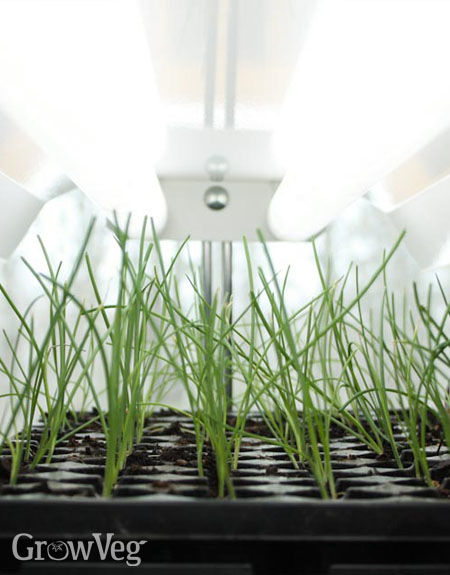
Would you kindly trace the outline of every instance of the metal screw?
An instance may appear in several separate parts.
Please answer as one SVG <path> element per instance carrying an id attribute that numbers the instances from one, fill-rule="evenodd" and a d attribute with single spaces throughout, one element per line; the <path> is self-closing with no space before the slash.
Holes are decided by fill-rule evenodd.
<path id="1" fill-rule="evenodd" d="M 213 210 L 220 210 L 226 207 L 229 201 L 229 196 L 228 192 L 224 187 L 215 185 L 207 189 L 204 195 L 204 200 L 207 207 Z"/>

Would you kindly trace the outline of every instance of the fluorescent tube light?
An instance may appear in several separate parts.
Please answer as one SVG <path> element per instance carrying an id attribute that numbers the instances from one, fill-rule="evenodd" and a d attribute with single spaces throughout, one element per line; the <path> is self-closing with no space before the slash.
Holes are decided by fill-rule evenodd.
<path id="1" fill-rule="evenodd" d="M 43 205 L 43 202 L 30 193 L 24 188 L 1 172 L 0 174 L 0 258 L 8 258 L 23 238 Z"/>
<path id="2" fill-rule="evenodd" d="M 407 200 L 441 180 L 450 173 L 450 128 L 447 128 L 428 144 L 386 176 L 382 180 L 371 187 L 369 196 L 372 203 L 384 211 L 391 211 Z"/>
<path id="3" fill-rule="evenodd" d="M 164 145 L 164 124 L 154 82 L 151 62 L 140 10 L 135 0 L 1 0 L 0 5 L 0 102 L 16 121 L 93 201 L 103 208 L 151 215 L 159 229 L 163 226 L 166 218 L 166 204 L 153 166 Z"/>
<path id="4" fill-rule="evenodd" d="M 450 76 L 447 72 L 450 41 L 448 26 L 450 19 L 450 3 L 446 0 L 320 0 L 318 4 L 300 56 L 290 91 L 287 97 L 282 125 L 275 138 L 276 147 L 288 163 L 287 173 L 274 196 L 269 211 L 269 223 L 275 235 L 284 239 L 306 239 L 328 224 L 344 207 L 434 138 L 450 124 Z"/>
<path id="5" fill-rule="evenodd" d="M 422 268 L 439 267 L 445 265 L 450 265 L 449 251 L 450 239 L 450 227 L 449 223 L 450 213 L 450 176 L 446 176 L 425 190 L 400 205 L 388 213 L 400 231 L 406 229 L 405 242 L 411 254 Z"/>

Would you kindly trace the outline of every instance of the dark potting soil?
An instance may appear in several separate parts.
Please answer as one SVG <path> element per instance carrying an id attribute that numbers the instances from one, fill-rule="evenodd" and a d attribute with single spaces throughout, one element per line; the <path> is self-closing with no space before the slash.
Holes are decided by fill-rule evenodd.
<path id="1" fill-rule="evenodd" d="M 198 462 L 193 423 L 188 418 L 165 411 L 155 415 L 148 421 L 141 441 L 130 455 L 113 491 L 114 498 L 209 498 L 217 496 L 217 480 L 214 455 L 209 445 L 205 444 L 202 456 L 205 477 L 198 476 Z M 395 435 L 404 468 L 399 469 L 388 446 L 382 455 L 376 455 L 354 437 L 345 433 L 340 427 L 334 425 L 331 429 L 331 457 L 339 499 L 412 498 L 441 498 L 450 500 L 450 455 L 441 442 L 439 433 L 434 429 L 427 435 L 428 443 L 426 451 L 434 483 L 432 488 L 416 476 L 412 454 L 399 430 Z M 34 469 L 24 466 L 14 487 L 8 484 L 12 460 L 6 450 L 0 460 L 0 496 L 30 497 L 34 496 L 101 497 L 106 451 L 105 439 L 99 423 L 95 421 L 69 438 L 59 442 L 50 463 L 42 462 Z M 305 467 L 296 468 L 283 449 L 252 437 L 245 437 L 242 441 L 238 469 L 232 475 L 237 498 L 289 500 L 320 499 L 320 493 L 312 473 Z M 254 416 L 246 421 L 246 432 L 263 437 L 271 435 L 262 418 Z M 37 447 L 42 429 L 38 424 L 33 431 L 32 438 L 33 446 Z M 83 421 L 93 418 L 91 413 Z M 230 415 L 229 424 L 235 423 Z"/>

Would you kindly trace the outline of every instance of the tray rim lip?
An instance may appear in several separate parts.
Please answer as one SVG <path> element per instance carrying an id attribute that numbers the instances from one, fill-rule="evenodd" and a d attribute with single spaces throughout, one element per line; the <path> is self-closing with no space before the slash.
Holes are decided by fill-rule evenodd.
<path id="1" fill-rule="evenodd" d="M 361 500 L 353 501 L 306 501 L 298 502 L 245 500 L 231 501 L 203 500 L 170 501 L 90 500 L 79 498 L 18 499 L 11 496 L 0 498 L 0 538 L 8 538 L 19 532 L 29 532 L 37 535 L 58 536 L 65 534 L 72 536 L 81 536 L 98 531 L 102 532 L 113 531 L 124 537 L 146 534 L 150 539 L 169 540 L 191 539 L 202 540 L 317 540 L 350 541 L 367 540 L 450 541 L 450 502 L 440 500 L 400 501 Z"/>
<path id="2" fill-rule="evenodd" d="M 214 497 L 197 498 L 185 496 L 167 496 L 167 499 L 144 499 L 148 496 L 113 497 L 59 496 L 47 495 L 43 498 L 38 492 L 27 498 L 25 496 L 7 495 L 0 495 L 0 508 L 6 503 L 22 504 L 25 506 L 29 503 L 49 504 L 53 505 L 57 504 L 68 505 L 66 504 L 105 506 L 140 506 L 144 505 L 151 506 L 218 506 L 222 507 L 227 506 L 242 507 L 246 506 L 311 507 L 360 507 L 364 506 L 393 508 L 404 507 L 425 507 L 450 505 L 450 498 L 439 498 L 412 496 L 405 495 L 398 497 L 394 496 L 384 497 L 326 500 L 318 498 L 304 498 L 291 496 L 285 497 L 272 497 L 229 499 L 221 499 Z"/>

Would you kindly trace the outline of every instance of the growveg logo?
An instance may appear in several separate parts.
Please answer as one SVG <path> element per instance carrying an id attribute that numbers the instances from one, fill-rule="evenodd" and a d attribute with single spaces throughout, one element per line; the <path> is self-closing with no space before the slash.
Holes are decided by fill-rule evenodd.
<path id="1" fill-rule="evenodd" d="M 136 541 L 132 540 L 125 542 L 114 538 L 114 533 L 92 533 L 90 539 L 84 540 L 64 540 L 50 541 L 34 539 L 33 535 L 26 533 L 18 533 L 12 541 L 12 553 L 16 560 L 23 561 L 86 561 L 99 558 L 103 561 L 125 562 L 127 566 L 136 567 L 142 563 L 139 554 L 142 546 L 148 542 L 144 540 Z"/>

